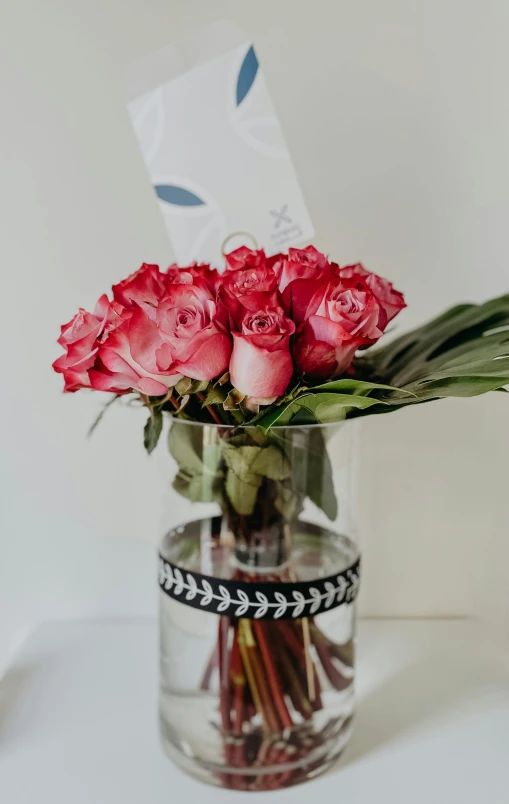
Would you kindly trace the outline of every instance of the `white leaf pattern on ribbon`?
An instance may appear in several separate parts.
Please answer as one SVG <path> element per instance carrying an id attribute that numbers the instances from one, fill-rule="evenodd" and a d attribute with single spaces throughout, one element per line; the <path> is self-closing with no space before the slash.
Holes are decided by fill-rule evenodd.
<path id="1" fill-rule="evenodd" d="M 240 617 L 244 615 L 249 610 L 250 602 L 248 596 L 245 592 L 238 588 L 237 593 L 238 597 L 238 601 L 240 604 L 234 613 L 234 617 Z"/>
<path id="2" fill-rule="evenodd" d="M 351 584 L 346 596 L 348 601 L 354 600 L 357 595 L 358 590 L 359 586 L 359 575 L 352 570 L 348 570 L 347 574 L 350 580 Z"/>
<path id="3" fill-rule="evenodd" d="M 343 599 L 348 586 L 348 581 L 342 576 L 338 576 L 337 579 L 338 586 L 337 591 L 337 595 L 336 599 L 339 604 Z"/>
<path id="4" fill-rule="evenodd" d="M 190 602 L 200 597 L 199 606 L 209 606 L 216 601 L 215 610 L 219 615 L 227 612 L 236 617 L 249 616 L 249 608 L 254 609 L 252 617 L 259 619 L 269 615 L 276 619 L 290 615 L 293 619 L 302 616 L 307 606 L 309 610 L 306 616 L 312 616 L 335 605 L 353 602 L 357 596 L 360 583 L 360 578 L 357 565 L 347 570 L 345 575 L 336 576 L 335 583 L 328 580 L 323 581 L 323 591 L 317 586 L 301 586 L 301 591 L 291 586 L 283 591 L 271 591 L 272 602 L 266 594 L 255 588 L 248 590 L 253 597 L 241 588 L 235 588 L 233 594 L 224 584 L 218 584 L 214 589 L 210 581 L 202 577 L 198 580 L 191 572 L 184 573 L 178 568 L 160 559 L 158 571 L 160 587 L 173 596 L 178 597 L 184 593 L 185 600 Z M 273 614 L 269 613 L 269 609 L 275 609 Z M 234 607 L 234 612 L 228 611 Z"/>
<path id="5" fill-rule="evenodd" d="M 189 587 L 185 597 L 189 601 L 193 600 L 197 594 L 197 584 L 194 576 L 187 572 L 186 578 L 188 586 Z"/>
<path id="6" fill-rule="evenodd" d="M 295 607 L 292 615 L 294 618 L 299 617 L 302 613 L 304 609 L 306 602 L 306 598 L 301 592 L 297 591 L 293 591 L 293 596 L 297 603 Z"/>
<path id="7" fill-rule="evenodd" d="M 262 617 L 267 613 L 268 609 L 268 600 L 267 596 L 259 591 L 257 591 L 255 595 L 260 604 L 258 609 L 253 616 L 258 619 Z"/>
<path id="8" fill-rule="evenodd" d="M 169 590 L 172 586 L 174 581 L 173 576 L 172 570 L 170 565 L 166 565 L 165 570 L 165 589 Z"/>
<path id="9" fill-rule="evenodd" d="M 312 602 L 310 608 L 310 614 L 312 615 L 319 609 L 321 602 L 321 595 L 319 590 L 314 587 L 310 587 L 309 592 L 312 598 Z"/>
<path id="10" fill-rule="evenodd" d="M 325 591 L 326 589 L 325 607 L 329 609 L 334 601 L 334 598 L 336 593 L 336 589 L 334 585 L 329 581 L 324 583 Z"/>
<path id="11" fill-rule="evenodd" d="M 200 606 L 205 606 L 210 604 L 212 600 L 213 594 L 212 588 L 210 584 L 206 579 L 202 579 L 202 585 L 204 592 L 203 596 L 200 602 Z"/>
<path id="12" fill-rule="evenodd" d="M 280 604 L 274 614 L 274 619 L 278 619 L 285 614 L 288 606 L 288 601 L 282 593 L 276 591 L 274 594 L 276 601 Z"/>
<path id="13" fill-rule="evenodd" d="M 179 595 L 182 593 L 184 586 L 184 580 L 181 571 L 177 567 L 173 567 L 173 572 L 175 581 L 175 585 L 174 590 L 175 595 Z"/>
<path id="14" fill-rule="evenodd" d="M 223 585 L 219 585 L 219 592 L 223 600 L 219 604 L 217 608 L 217 612 L 221 613 L 227 610 L 231 603 L 231 597 L 227 589 Z"/>

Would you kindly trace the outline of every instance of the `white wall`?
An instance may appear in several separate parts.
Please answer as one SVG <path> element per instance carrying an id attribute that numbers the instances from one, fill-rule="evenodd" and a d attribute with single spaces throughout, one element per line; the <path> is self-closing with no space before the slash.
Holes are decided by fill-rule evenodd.
<path id="1" fill-rule="evenodd" d="M 505 0 L 384 0 L 313 0 L 229 0 L 121 0 L 3 0 L 0 20 L 1 158 L 0 206 L 2 265 L 2 527 L 0 535 L 0 666 L 31 623 L 44 618 L 146 615 L 154 611 L 153 546 L 157 541 L 169 471 L 162 451 L 151 461 L 142 453 L 140 416 L 132 410 L 113 411 L 91 442 L 83 436 L 99 405 L 94 395 L 62 396 L 60 379 L 51 372 L 57 328 L 81 304 L 89 307 L 103 290 L 145 260 L 167 263 L 172 255 L 123 105 L 122 76 L 127 65 L 189 29 L 225 16 L 239 23 L 255 40 L 318 234 L 315 243 L 343 262 L 360 259 L 406 291 L 410 309 L 401 316 L 400 328 L 408 327 L 460 299 L 479 300 L 509 290 L 507 220 L 509 212 L 509 109 L 507 99 L 509 8 Z M 427 615 L 478 613 L 502 635 L 509 624 L 507 569 L 509 563 L 508 526 L 509 404 L 501 393 L 473 401 L 444 402 L 365 422 L 362 452 L 361 521 L 365 551 L 363 609 L 368 614 Z"/>

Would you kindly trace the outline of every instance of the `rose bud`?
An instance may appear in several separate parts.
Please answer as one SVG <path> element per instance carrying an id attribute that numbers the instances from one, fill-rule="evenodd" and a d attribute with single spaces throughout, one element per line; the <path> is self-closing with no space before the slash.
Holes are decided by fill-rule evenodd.
<path id="1" fill-rule="evenodd" d="M 156 354 L 158 364 L 161 369 L 174 363 L 176 369 L 185 376 L 199 380 L 211 380 L 221 376 L 227 370 L 232 349 L 232 342 L 224 327 L 211 294 L 201 286 L 191 285 L 174 285 L 169 287 L 166 295 L 159 305 L 157 311 L 157 325 L 163 341 Z"/>
<path id="2" fill-rule="evenodd" d="M 110 330 L 121 323 L 123 312 L 122 307 L 115 302 L 111 304 L 105 294 L 98 301 L 93 314 L 81 308 L 68 324 L 62 326 L 58 343 L 66 350 L 66 354 L 57 359 L 53 364 L 54 371 L 63 374 L 65 383 L 64 392 L 73 392 L 82 388 L 90 387 L 90 380 L 87 372 L 94 364 L 100 344 Z"/>
<path id="3" fill-rule="evenodd" d="M 254 312 L 246 310 L 236 330 L 232 332 L 234 344 L 230 364 L 230 379 L 234 387 L 241 393 L 251 398 L 250 402 L 256 404 L 269 404 L 286 391 L 293 373 L 293 365 L 289 347 L 290 337 L 295 332 L 295 323 L 285 316 L 281 308 L 273 308 Z"/>
<path id="4" fill-rule="evenodd" d="M 309 305 L 305 320 L 301 325 L 294 342 L 293 355 L 297 366 L 303 374 L 315 379 L 328 379 L 336 377 L 346 371 L 353 359 L 355 353 L 361 346 L 375 342 L 382 334 L 378 326 L 380 315 L 380 306 L 369 288 L 361 289 L 345 287 L 339 281 L 336 285 L 331 284 L 323 291 L 319 291 Z"/>
<path id="5" fill-rule="evenodd" d="M 371 290 L 379 304 L 386 314 L 386 323 L 388 323 L 403 309 L 407 306 L 405 302 L 403 294 L 395 290 L 391 282 L 386 279 L 366 270 L 361 263 L 355 265 L 347 266 L 339 270 L 339 275 L 341 279 L 361 279 Z"/>

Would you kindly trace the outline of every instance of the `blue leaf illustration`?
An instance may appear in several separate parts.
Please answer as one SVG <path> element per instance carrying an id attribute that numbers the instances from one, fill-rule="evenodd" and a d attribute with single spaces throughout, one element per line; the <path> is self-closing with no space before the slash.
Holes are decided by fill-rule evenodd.
<path id="1" fill-rule="evenodd" d="M 179 206 L 197 206 L 204 205 L 205 202 L 193 193 L 185 188 L 173 185 L 155 185 L 155 190 L 158 197 L 167 203 Z"/>
<path id="2" fill-rule="evenodd" d="M 236 97 L 237 107 L 242 102 L 250 90 L 252 86 L 258 71 L 259 64 L 253 47 L 251 46 L 247 52 L 242 63 L 237 80 Z"/>

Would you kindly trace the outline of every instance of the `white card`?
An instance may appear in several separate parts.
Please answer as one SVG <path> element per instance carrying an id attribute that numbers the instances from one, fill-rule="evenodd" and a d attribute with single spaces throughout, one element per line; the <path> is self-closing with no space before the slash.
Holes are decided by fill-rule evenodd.
<path id="1" fill-rule="evenodd" d="M 145 69 L 143 81 L 131 80 L 129 112 L 177 260 L 181 265 L 196 260 L 220 265 L 222 245 L 228 236 L 236 232 L 248 232 L 269 255 L 309 240 L 315 233 L 255 51 L 249 41 L 217 54 L 217 49 L 225 46 L 224 37 L 217 39 L 216 55 L 204 62 L 200 48 L 201 63 L 186 70 L 193 61 L 192 48 L 166 50 L 165 58 Z M 221 34 L 229 23 L 218 23 Z M 151 85 L 150 91 L 139 91 Z M 169 74 L 169 81 L 160 78 Z"/>

